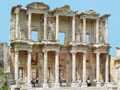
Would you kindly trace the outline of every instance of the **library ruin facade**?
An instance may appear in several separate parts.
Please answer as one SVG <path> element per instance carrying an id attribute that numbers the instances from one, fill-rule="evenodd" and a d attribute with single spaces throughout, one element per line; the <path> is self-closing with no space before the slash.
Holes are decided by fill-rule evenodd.
<path id="1" fill-rule="evenodd" d="M 39 2 L 34 2 L 27 5 L 24 9 L 21 5 L 13 6 L 11 10 L 11 21 L 10 38 L 11 44 L 10 42 L 11 53 L 10 58 L 11 56 L 11 72 L 14 74 L 16 86 L 24 86 L 24 85 L 28 88 L 32 88 L 31 82 L 32 78 L 38 78 L 38 86 L 45 88 L 52 87 L 56 88 L 60 87 L 59 78 L 62 78 L 62 80 L 67 86 L 76 87 L 87 87 L 86 81 L 88 77 L 92 81 L 96 78 L 96 83 L 92 82 L 92 85 L 99 87 L 102 83 L 107 86 L 110 80 L 110 71 L 109 54 L 110 46 L 108 40 L 108 21 L 109 13 L 102 16 L 96 12 L 91 9 L 87 11 L 78 14 L 78 11 L 71 10 L 68 5 L 58 8 L 53 9 L 55 10 L 49 10 L 49 6 L 43 3 Z M 59 36 L 60 32 L 64 34 L 64 44 L 60 44 L 60 40 Z M 37 40 L 34 41 L 33 39 L 35 36 L 31 33 L 37 33 Z"/>

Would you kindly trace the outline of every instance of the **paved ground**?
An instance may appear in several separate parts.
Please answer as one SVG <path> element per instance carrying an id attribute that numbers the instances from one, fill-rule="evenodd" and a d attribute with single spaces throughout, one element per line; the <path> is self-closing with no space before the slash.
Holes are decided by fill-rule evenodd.
<path id="1" fill-rule="evenodd" d="M 46 89 L 40 88 L 32 88 L 32 90 L 109 90 L 105 87 L 99 87 L 101 88 L 95 87 L 88 87 L 84 88 L 80 87 L 76 88 L 66 87 L 63 87 L 59 88 L 50 88 Z M 20 89 L 23 90 L 27 90 L 25 89 Z"/>

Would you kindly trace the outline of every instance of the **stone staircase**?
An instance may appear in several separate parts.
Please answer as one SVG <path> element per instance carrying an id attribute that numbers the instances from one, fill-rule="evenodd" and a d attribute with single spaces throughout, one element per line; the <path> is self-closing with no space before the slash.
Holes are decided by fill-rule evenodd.
<path id="1" fill-rule="evenodd" d="M 50 88 L 46 89 L 40 88 L 33 88 L 30 90 L 110 90 L 106 87 L 84 87 L 86 88 L 80 87 L 75 88 L 71 87 L 62 87 L 60 88 Z M 20 89 L 23 90 L 28 90 L 26 89 Z"/>

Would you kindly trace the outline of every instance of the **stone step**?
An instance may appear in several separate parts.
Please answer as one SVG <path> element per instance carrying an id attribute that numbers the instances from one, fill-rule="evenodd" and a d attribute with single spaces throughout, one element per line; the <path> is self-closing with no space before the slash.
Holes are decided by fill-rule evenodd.
<path id="1" fill-rule="evenodd" d="M 59 88 L 50 88 L 46 89 L 40 88 L 32 88 L 32 90 L 109 90 L 105 87 L 98 87 L 100 88 L 96 87 L 85 87 L 87 88 L 80 87 L 76 88 L 68 87 L 63 87 Z M 28 90 L 26 89 L 20 89 L 23 90 Z"/>

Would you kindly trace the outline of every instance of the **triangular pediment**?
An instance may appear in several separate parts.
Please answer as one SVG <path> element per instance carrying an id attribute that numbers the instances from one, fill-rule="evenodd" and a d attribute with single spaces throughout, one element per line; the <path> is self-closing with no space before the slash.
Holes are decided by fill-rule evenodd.
<path id="1" fill-rule="evenodd" d="M 95 11 L 91 9 L 87 11 L 80 13 L 82 14 L 95 15 L 99 15 L 99 13 L 95 12 Z"/>
<path id="2" fill-rule="evenodd" d="M 49 9 L 49 6 L 41 2 L 33 2 L 29 4 L 25 7 L 27 8 L 40 9 Z"/>
<path id="3" fill-rule="evenodd" d="M 69 5 L 64 5 L 64 6 L 59 8 L 55 8 L 54 11 L 59 11 L 72 12 L 76 12 L 74 13 L 78 12 L 76 11 L 71 10 Z"/>

